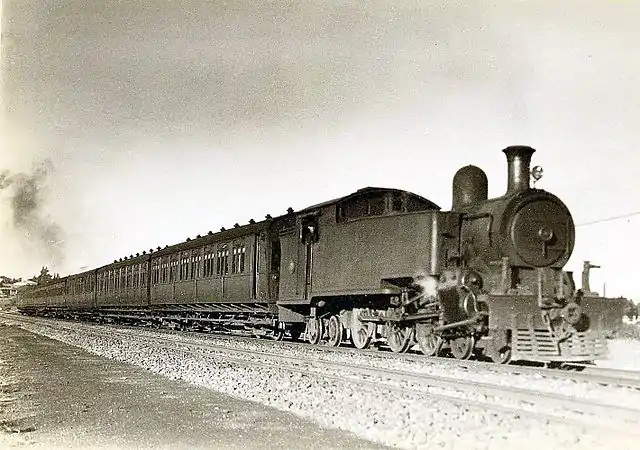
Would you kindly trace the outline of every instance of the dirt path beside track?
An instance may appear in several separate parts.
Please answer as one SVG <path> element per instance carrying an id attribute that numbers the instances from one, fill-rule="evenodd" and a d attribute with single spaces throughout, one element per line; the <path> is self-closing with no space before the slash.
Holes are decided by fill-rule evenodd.
<path id="1" fill-rule="evenodd" d="M 223 449 L 302 448 L 382 448 L 375 444 L 361 440 L 346 432 L 324 429 L 290 414 L 255 403 L 236 399 L 178 381 L 173 381 L 138 368 L 96 356 L 71 346 L 13 327 L 0 325 L 0 448 L 207 448 Z"/>

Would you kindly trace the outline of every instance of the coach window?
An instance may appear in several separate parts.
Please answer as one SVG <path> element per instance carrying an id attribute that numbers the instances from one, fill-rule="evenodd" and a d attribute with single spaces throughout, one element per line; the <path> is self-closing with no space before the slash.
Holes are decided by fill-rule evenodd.
<path id="1" fill-rule="evenodd" d="M 188 279 L 189 255 L 186 252 L 181 254 L 180 265 L 180 281 Z"/>
<path id="2" fill-rule="evenodd" d="M 363 217 L 367 215 L 368 211 L 368 203 L 367 199 L 361 197 L 352 200 L 352 201 L 346 204 L 346 219 L 355 219 Z"/>
<path id="3" fill-rule="evenodd" d="M 173 282 L 177 281 L 178 277 L 179 261 L 175 256 L 172 256 L 169 262 L 169 283 L 173 283 Z"/>
<path id="4" fill-rule="evenodd" d="M 146 287 L 147 279 L 148 267 L 148 263 L 146 262 L 142 264 L 141 273 L 141 285 L 142 287 Z"/>
<path id="5" fill-rule="evenodd" d="M 133 277 L 132 286 L 133 288 L 137 288 L 138 287 L 139 277 L 139 265 L 137 264 L 136 263 L 133 267 Z"/>
<path id="6" fill-rule="evenodd" d="M 369 209 L 368 214 L 371 216 L 379 216 L 384 214 L 385 208 L 385 196 L 376 196 L 369 199 Z"/>
<path id="7" fill-rule="evenodd" d="M 191 256 L 191 260 L 190 279 L 194 279 L 199 277 L 200 267 L 200 258 L 201 258 L 199 250 L 193 250 Z"/>
<path id="8" fill-rule="evenodd" d="M 229 273 L 229 251 L 225 244 L 217 253 L 217 267 L 216 271 L 217 275 L 225 275 Z"/>
<path id="9" fill-rule="evenodd" d="M 204 262 L 204 277 L 210 277 L 214 275 L 214 255 L 212 247 L 205 247 Z"/>
<path id="10" fill-rule="evenodd" d="M 155 260 L 154 260 L 152 264 L 152 284 L 155 285 L 159 284 L 160 277 L 159 276 L 159 261 Z"/>
<path id="11" fill-rule="evenodd" d="M 237 273 L 239 268 L 239 262 L 237 257 L 239 248 L 235 247 L 232 250 L 232 256 L 231 273 Z"/>
<path id="12" fill-rule="evenodd" d="M 393 193 L 391 199 L 391 211 L 394 212 L 404 212 L 405 210 L 406 199 L 405 196 L 400 193 Z"/>
<path id="13" fill-rule="evenodd" d="M 305 244 L 312 244 L 318 241 L 319 237 L 318 226 L 318 222 L 316 216 L 310 216 L 302 219 L 300 234 L 301 241 Z"/>
<path id="14" fill-rule="evenodd" d="M 161 283 L 165 284 L 169 282 L 170 262 L 169 258 L 164 258 L 162 259 L 161 268 Z"/>
<path id="15" fill-rule="evenodd" d="M 233 247 L 232 254 L 232 273 L 243 273 L 245 269 L 245 263 L 246 251 L 244 243 L 243 245 L 238 245 Z"/>

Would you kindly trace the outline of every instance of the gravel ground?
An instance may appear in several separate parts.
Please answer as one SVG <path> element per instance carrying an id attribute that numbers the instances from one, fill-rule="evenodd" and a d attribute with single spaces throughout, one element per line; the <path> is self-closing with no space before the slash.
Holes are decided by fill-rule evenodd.
<path id="1" fill-rule="evenodd" d="M 617 339 L 609 341 L 609 358 L 601 361 L 597 361 L 596 364 L 599 367 L 626 370 L 640 371 L 640 341 L 627 339 Z"/>
<path id="2" fill-rule="evenodd" d="M 0 325 L 0 448 L 54 449 L 83 448 L 125 449 L 170 448 L 262 449 L 277 448 L 291 449 L 310 448 L 373 449 L 382 447 L 344 432 L 322 428 L 288 413 L 281 412 L 260 404 L 237 399 L 154 374 L 147 370 L 96 356 L 80 349 L 29 333 L 18 328 Z"/>
<path id="3" fill-rule="evenodd" d="M 199 356 L 161 349 L 143 343 L 133 337 L 121 338 L 90 335 L 88 327 L 79 324 L 74 330 L 53 330 L 47 327 L 30 325 L 24 327 L 113 359 L 128 362 L 173 379 L 179 379 L 240 398 L 251 400 L 315 420 L 320 425 L 350 431 L 361 437 L 383 444 L 406 448 L 595 448 L 632 448 L 631 442 L 620 437 L 604 436 L 585 430 L 501 412 L 480 410 L 461 403 L 436 400 L 410 394 L 402 394 L 378 389 L 374 391 L 355 386 L 350 383 L 269 368 L 250 367 Z"/>
<path id="4" fill-rule="evenodd" d="M 323 351 L 325 349 L 307 345 L 300 346 L 289 343 L 267 342 L 255 339 L 237 339 L 213 335 L 165 334 L 164 337 L 180 342 L 209 343 L 231 349 L 240 349 L 289 356 L 310 358 L 333 362 L 343 366 L 364 365 L 375 368 L 390 368 L 424 374 L 517 388 L 525 386 L 529 389 L 554 395 L 560 392 L 564 395 L 591 401 L 631 408 L 636 408 L 640 403 L 640 391 L 626 387 L 602 386 L 590 382 L 569 380 L 560 378 L 550 378 L 544 375 L 518 372 L 517 367 L 512 368 L 516 374 L 506 374 L 502 372 L 480 371 L 471 371 L 465 368 L 452 367 L 425 359 L 420 362 L 395 358 L 391 360 L 375 353 Z M 123 329 L 125 333 L 136 333 L 148 336 L 158 336 L 156 331 Z M 255 360 L 264 359 L 251 355 L 237 355 L 240 359 Z M 438 392 L 440 388 L 430 387 L 429 392 Z M 482 394 L 473 397 L 483 401 Z M 464 390 L 459 395 L 466 395 Z"/>

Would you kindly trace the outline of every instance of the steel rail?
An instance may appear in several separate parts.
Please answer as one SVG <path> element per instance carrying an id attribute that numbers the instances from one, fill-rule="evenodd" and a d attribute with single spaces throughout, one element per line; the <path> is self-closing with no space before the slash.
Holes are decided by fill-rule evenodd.
<path id="1" fill-rule="evenodd" d="M 396 360 L 403 362 L 413 362 L 455 368 L 460 370 L 493 372 L 497 374 L 532 375 L 550 379 L 578 381 L 617 387 L 625 387 L 640 390 L 640 371 L 612 369 L 577 363 L 566 363 L 557 368 L 551 368 L 514 363 L 503 365 L 477 360 L 459 360 L 451 358 L 426 356 L 418 353 L 396 353 L 374 349 L 361 350 L 350 347 L 334 347 L 323 345 L 311 345 L 307 343 L 290 341 L 283 343 L 266 339 L 259 341 L 263 344 L 270 344 L 276 346 L 298 347 L 314 353 L 342 353 L 351 355 L 368 356 L 375 359 Z M 210 334 L 198 332 L 190 332 L 167 329 L 152 329 L 129 325 L 110 325 L 103 324 L 99 326 L 116 326 L 120 329 L 128 329 L 136 333 L 142 331 L 174 335 L 183 338 L 188 336 L 199 339 L 204 339 L 255 342 L 255 339 L 247 336 L 232 334 Z M 79 323 L 74 321 L 62 321 L 58 319 L 37 318 L 7 313 L 0 313 L 0 315 L 13 319 L 41 323 L 41 321 L 50 321 L 57 324 L 63 323 L 74 324 Z M 83 322 L 85 326 L 99 325 Z"/>

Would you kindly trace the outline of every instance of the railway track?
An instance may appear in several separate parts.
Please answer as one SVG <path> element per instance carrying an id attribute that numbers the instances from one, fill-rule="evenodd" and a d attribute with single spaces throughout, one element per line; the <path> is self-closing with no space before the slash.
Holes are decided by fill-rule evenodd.
<path id="1" fill-rule="evenodd" d="M 319 345 L 311 345 L 305 342 L 293 341 L 288 341 L 284 344 L 280 342 L 268 340 L 260 341 L 266 345 L 270 344 L 278 348 L 284 346 L 304 349 L 309 352 L 315 352 L 321 355 L 326 353 L 330 354 L 341 353 L 349 355 L 366 355 L 376 359 L 383 359 L 395 362 L 405 362 L 409 361 L 421 364 L 430 364 L 456 368 L 469 371 L 480 370 L 496 373 L 516 375 L 526 374 L 552 379 L 561 379 L 632 388 L 640 390 L 640 371 L 622 370 L 597 367 L 589 364 L 567 363 L 553 368 L 547 367 L 542 364 L 536 365 L 515 361 L 505 365 L 496 364 L 492 362 L 476 360 L 461 360 L 445 357 L 436 357 L 426 356 L 415 350 L 400 354 L 391 352 L 384 347 L 361 350 L 347 345 L 338 347 Z M 228 339 L 230 343 L 241 341 L 255 342 L 255 337 L 236 335 L 209 334 L 200 332 L 186 331 L 176 331 L 168 329 L 153 329 L 154 332 L 159 332 L 181 336 L 192 336 L 202 339 L 213 339 L 218 341 Z M 141 330 L 137 326 L 121 326 L 134 330 Z"/>
<path id="2" fill-rule="evenodd" d="M 600 400 L 587 399 L 558 392 L 546 392 L 530 387 L 505 386 L 500 377 L 490 382 L 475 381 L 454 376 L 434 375 L 410 368 L 394 369 L 371 365 L 373 359 L 383 363 L 402 357 L 412 359 L 413 355 L 400 355 L 383 352 L 354 352 L 347 348 L 304 346 L 305 356 L 289 354 L 280 347 L 268 352 L 249 349 L 231 348 L 232 342 L 222 343 L 195 341 L 181 333 L 140 333 L 140 329 L 108 328 L 93 326 L 85 326 L 90 333 L 101 338 L 124 341 L 131 339 L 169 352 L 221 362 L 289 371 L 318 379 L 329 379 L 358 385 L 362 388 L 379 392 L 386 390 L 410 396 L 421 396 L 462 404 L 466 406 L 498 411 L 571 425 L 640 435 L 635 429 L 640 420 L 640 409 Z M 515 366 L 499 366 L 476 361 L 445 360 L 451 369 L 485 371 L 507 375 L 531 370 L 541 374 L 540 368 Z M 544 369 L 542 373 L 548 373 L 554 376 L 580 375 L 592 383 L 601 384 L 606 378 L 610 384 L 617 375 L 587 374 Z M 328 356 L 339 353 L 365 355 L 370 361 L 345 363 L 327 360 Z M 427 359 L 419 357 L 422 364 L 443 364 L 443 359 Z M 76 323 L 62 326 L 70 331 L 78 328 Z M 42 325 L 42 320 L 27 320 Z M 59 328 L 62 324 L 56 321 L 55 326 Z"/>
<path id="3" fill-rule="evenodd" d="M 454 368 L 469 371 L 484 371 L 500 374 L 523 375 L 532 375 L 550 379 L 563 379 L 573 381 L 580 381 L 598 384 L 631 388 L 640 390 L 640 371 L 622 370 L 597 367 L 589 364 L 569 363 L 553 368 L 516 361 L 506 365 L 502 365 L 491 362 L 476 360 L 461 360 L 445 357 L 436 357 L 426 356 L 415 350 L 400 354 L 387 351 L 384 347 L 361 350 L 348 346 L 337 347 L 318 345 L 311 345 L 305 342 L 295 341 L 278 342 L 267 339 L 259 340 L 263 345 L 271 345 L 279 349 L 284 346 L 303 349 L 308 352 L 315 353 L 320 357 L 325 354 L 338 354 L 366 356 L 376 360 L 388 360 L 394 362 L 413 362 L 423 365 L 434 365 Z M 251 336 L 224 334 L 212 334 L 193 331 L 178 331 L 170 329 L 152 329 L 129 325 L 116 325 L 120 329 L 128 329 L 138 333 L 142 331 L 175 335 L 181 338 L 188 336 L 198 339 L 210 339 L 219 341 L 227 341 L 233 346 L 239 341 L 256 342 L 256 338 Z M 40 323 L 51 319 L 34 318 L 10 313 L 0 313 L 0 317 L 4 317 L 34 323 Z M 70 325 L 78 322 L 64 321 Z M 59 319 L 54 323 L 62 323 Z"/>

